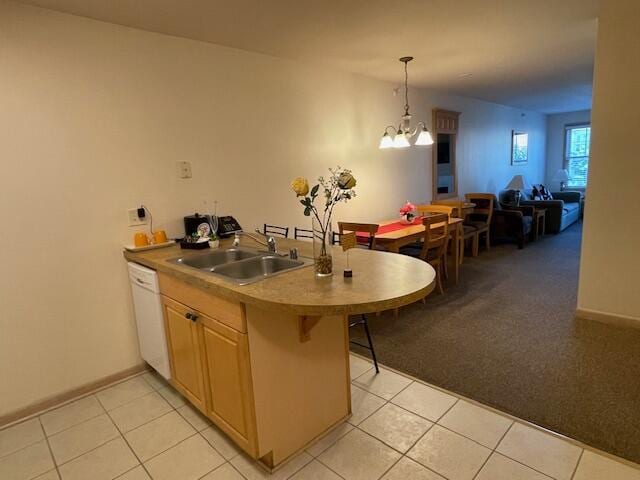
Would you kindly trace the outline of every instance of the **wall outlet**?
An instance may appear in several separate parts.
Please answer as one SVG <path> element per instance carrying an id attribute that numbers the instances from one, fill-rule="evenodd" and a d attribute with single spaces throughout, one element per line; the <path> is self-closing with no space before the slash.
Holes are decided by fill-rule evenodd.
<path id="1" fill-rule="evenodd" d="M 132 209 L 127 209 L 129 226 L 135 226 L 146 225 L 147 223 L 147 218 L 140 218 L 138 215 L 138 211 L 137 207 Z"/>
<path id="2" fill-rule="evenodd" d="M 180 178 L 185 179 L 192 178 L 191 166 L 190 162 L 182 161 L 181 162 L 177 162 L 179 179 Z"/>

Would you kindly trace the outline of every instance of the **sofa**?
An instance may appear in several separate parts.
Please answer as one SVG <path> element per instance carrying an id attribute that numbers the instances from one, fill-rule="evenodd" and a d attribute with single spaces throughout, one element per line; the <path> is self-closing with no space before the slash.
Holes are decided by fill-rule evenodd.
<path id="1" fill-rule="evenodd" d="M 581 193 L 576 191 L 552 192 L 553 200 L 533 200 L 530 192 L 521 191 L 521 198 L 519 206 L 528 206 L 540 209 L 546 209 L 545 218 L 545 233 L 558 233 L 577 221 L 580 217 L 581 207 Z M 515 196 L 516 192 L 513 190 L 503 190 L 499 195 L 500 204 L 504 207 L 511 208 L 515 205 Z"/>
<path id="2" fill-rule="evenodd" d="M 521 250 L 524 246 L 526 238 L 530 237 L 532 231 L 533 215 L 534 208 L 530 206 L 510 207 L 502 206 L 494 195 L 493 206 L 493 211 L 490 229 L 491 242 L 496 243 L 499 241 L 515 241 Z M 476 220 L 480 221 L 484 220 L 484 215 L 476 214 L 471 213 L 466 219 L 472 221 Z M 484 200 L 478 199 L 473 199 L 473 202 L 480 208 L 487 208 L 489 204 L 483 205 Z"/>

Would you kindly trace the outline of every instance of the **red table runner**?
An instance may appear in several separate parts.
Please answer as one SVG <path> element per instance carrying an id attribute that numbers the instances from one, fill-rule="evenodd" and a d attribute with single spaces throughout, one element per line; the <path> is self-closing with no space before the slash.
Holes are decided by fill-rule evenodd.
<path id="1" fill-rule="evenodd" d="M 384 225 L 379 226 L 377 234 L 383 234 L 399 230 L 415 225 L 422 225 L 422 217 L 418 217 L 410 224 L 402 223 L 400 221 Z M 368 233 L 364 232 L 357 232 L 357 236 L 363 238 L 368 238 Z"/>

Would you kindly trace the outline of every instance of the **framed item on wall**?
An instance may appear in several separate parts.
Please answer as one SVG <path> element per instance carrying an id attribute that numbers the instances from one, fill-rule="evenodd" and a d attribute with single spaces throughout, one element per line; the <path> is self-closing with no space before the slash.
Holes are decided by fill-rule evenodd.
<path id="1" fill-rule="evenodd" d="M 528 163 L 528 134 L 524 132 L 513 130 L 512 133 L 511 164 L 512 165 L 522 165 Z"/>

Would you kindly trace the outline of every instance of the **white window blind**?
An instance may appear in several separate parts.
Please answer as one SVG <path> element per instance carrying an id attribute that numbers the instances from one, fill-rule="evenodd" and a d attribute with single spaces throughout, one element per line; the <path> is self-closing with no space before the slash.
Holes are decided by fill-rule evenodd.
<path id="1" fill-rule="evenodd" d="M 589 124 L 584 124 L 580 125 L 565 126 L 565 168 L 568 170 L 570 179 L 567 184 L 569 188 L 585 188 L 587 184 L 590 144 L 590 140 L 591 128 Z"/>

